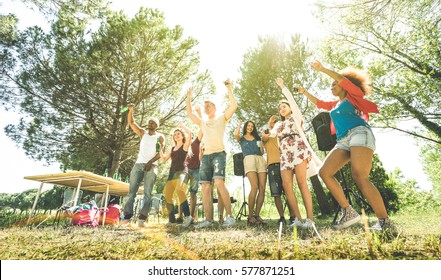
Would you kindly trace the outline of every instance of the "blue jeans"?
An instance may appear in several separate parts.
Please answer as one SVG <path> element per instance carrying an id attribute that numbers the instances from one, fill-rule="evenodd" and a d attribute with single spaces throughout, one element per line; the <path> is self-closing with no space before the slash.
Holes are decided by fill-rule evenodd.
<path id="1" fill-rule="evenodd" d="M 189 191 L 193 193 L 198 193 L 199 185 L 199 168 L 197 169 L 188 169 L 188 175 L 186 179 L 186 184 L 189 185 Z"/>
<path id="2" fill-rule="evenodd" d="M 140 208 L 139 214 L 147 217 L 151 207 L 152 191 L 156 180 L 158 168 L 156 165 L 152 165 L 151 169 L 148 171 L 144 171 L 144 163 L 135 163 L 131 171 L 130 176 L 130 184 L 129 189 L 128 200 L 125 205 L 124 210 L 124 219 L 130 219 L 133 215 L 134 202 L 138 192 L 141 181 L 144 181 L 144 191 L 141 210 Z"/>
<path id="3" fill-rule="evenodd" d="M 283 192 L 283 187 L 280 169 L 280 163 L 274 163 L 267 166 L 268 173 L 268 180 L 270 188 L 271 195 L 272 197 L 281 196 Z"/>

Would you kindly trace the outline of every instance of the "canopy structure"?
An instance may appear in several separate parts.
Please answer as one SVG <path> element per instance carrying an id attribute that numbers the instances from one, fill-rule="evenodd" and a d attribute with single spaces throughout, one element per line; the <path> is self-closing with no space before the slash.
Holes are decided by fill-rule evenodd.
<path id="1" fill-rule="evenodd" d="M 31 218 L 36 207 L 43 185 L 46 183 L 58 185 L 75 188 L 73 206 L 76 206 L 79 198 L 80 190 L 90 191 L 105 194 L 105 201 L 104 205 L 107 205 L 108 195 L 123 196 L 127 196 L 129 189 L 129 184 L 118 180 L 115 180 L 109 177 L 100 176 L 90 172 L 84 171 L 73 171 L 69 172 L 53 174 L 25 176 L 24 179 L 32 180 L 41 182 L 29 218 Z M 139 187 L 138 195 L 143 193 L 143 188 Z"/>

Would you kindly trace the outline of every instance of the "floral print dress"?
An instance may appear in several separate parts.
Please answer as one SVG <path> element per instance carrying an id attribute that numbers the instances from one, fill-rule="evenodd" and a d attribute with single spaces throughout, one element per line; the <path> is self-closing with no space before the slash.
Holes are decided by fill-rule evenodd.
<path id="1" fill-rule="evenodd" d="M 300 164 L 306 159 L 310 161 L 312 157 L 312 154 L 303 140 L 298 131 L 295 122 L 293 115 L 291 117 L 277 124 L 276 125 L 277 135 L 279 139 L 279 148 L 281 157 L 280 166 L 280 170 L 294 170 L 296 165 Z M 309 163 L 308 166 L 309 169 Z"/>

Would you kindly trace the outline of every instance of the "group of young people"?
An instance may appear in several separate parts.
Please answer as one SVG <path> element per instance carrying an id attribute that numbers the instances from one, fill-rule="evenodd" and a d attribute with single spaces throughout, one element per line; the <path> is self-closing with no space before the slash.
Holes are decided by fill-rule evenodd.
<path id="1" fill-rule="evenodd" d="M 346 163 L 351 162 L 351 174 L 357 186 L 368 201 L 378 219 L 377 223 L 371 228 L 375 230 L 397 230 L 388 216 L 384 202 L 377 188 L 370 182 L 369 178 L 375 146 L 375 139 L 368 122 L 368 113 L 378 113 L 377 105 L 363 98 L 371 92 L 371 82 L 367 73 L 359 69 L 349 67 L 336 72 L 323 66 L 319 61 L 314 61 L 310 67 L 329 76 L 333 79 L 331 91 L 336 100 L 332 101 L 319 100 L 302 87 L 294 87 L 294 91 L 305 96 L 319 108 L 330 111 L 331 127 L 336 134 L 337 144 L 322 162 L 311 147 L 304 132 L 304 118 L 291 93 L 280 77 L 274 82 L 279 86 L 284 97 L 279 103 L 278 110 L 280 120 L 274 115 L 268 119 L 268 129 L 262 129 L 260 136 L 253 121 L 244 122 L 240 136 L 241 124 L 240 120 L 233 135 L 240 145 L 244 158 L 244 175 L 248 178 L 251 188 L 248 198 L 248 225 L 266 224 L 260 215 L 264 200 L 267 174 L 271 193 L 280 217 L 279 222 L 286 223 L 281 196 L 285 195 L 290 217 L 289 227 L 314 228 L 312 196 L 307 184 L 307 179 L 318 173 L 341 208 L 341 215 L 334 227 L 341 230 L 360 221 L 360 215 L 350 205 L 339 182 L 334 176 Z M 199 183 L 202 191 L 202 202 L 205 220 L 197 224 L 196 228 L 204 228 L 213 225 L 213 189 L 217 190 L 220 211 L 226 210 L 226 216 L 221 226 L 228 227 L 235 224 L 231 209 L 230 195 L 225 185 L 226 156 L 224 138 L 226 125 L 237 109 L 237 103 L 232 91 L 231 80 L 226 80 L 225 85 L 228 92 L 229 106 L 223 114 L 216 114 L 216 104 L 211 100 L 205 100 L 203 110 L 204 118 L 199 107 L 194 110 L 191 103 L 192 87 L 187 90 L 186 107 L 187 115 L 199 128 L 198 136 L 192 141 L 192 133 L 185 125 L 180 124 L 173 134 L 174 146 L 165 154 L 165 136 L 155 131 L 159 126 L 159 121 L 153 117 L 148 121 L 147 130 L 141 128 L 133 121 L 133 106 L 129 106 L 128 121 L 131 128 L 141 139 L 138 158 L 131 171 L 129 197 L 124 209 L 125 216 L 123 222 L 129 221 L 133 215 L 133 203 L 141 181 L 144 180 L 143 206 L 139 212 L 138 225 L 144 227 L 151 204 L 151 194 L 157 171 L 157 159 L 172 160 L 168 180 L 164 190 L 170 223 L 175 222 L 175 213 L 173 205 L 173 197 L 176 193 L 178 203 L 184 215 L 183 226 L 188 227 L 194 218 L 197 191 Z M 295 181 L 299 188 L 306 211 L 306 219 L 302 218 L 293 186 Z M 190 184 L 191 205 L 188 204 L 186 193 Z M 263 157 L 265 149 L 267 157 Z"/>

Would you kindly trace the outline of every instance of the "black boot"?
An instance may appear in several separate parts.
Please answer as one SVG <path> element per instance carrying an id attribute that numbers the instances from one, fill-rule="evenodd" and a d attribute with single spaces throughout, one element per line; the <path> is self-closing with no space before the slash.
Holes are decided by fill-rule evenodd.
<path id="1" fill-rule="evenodd" d="M 167 203 L 166 205 L 167 207 L 169 219 L 170 224 L 171 223 L 176 223 L 176 221 L 174 209 L 174 205 L 172 204 Z"/>

